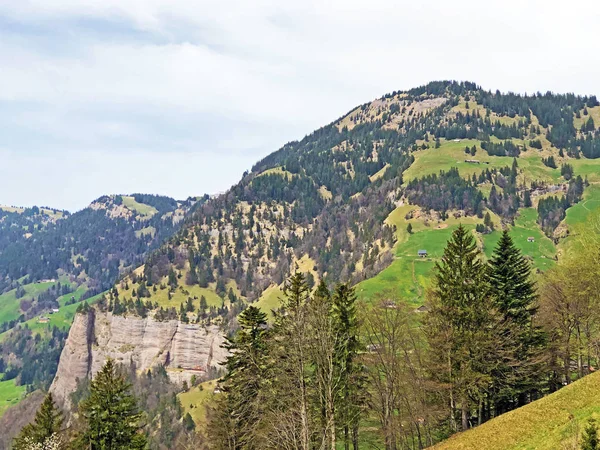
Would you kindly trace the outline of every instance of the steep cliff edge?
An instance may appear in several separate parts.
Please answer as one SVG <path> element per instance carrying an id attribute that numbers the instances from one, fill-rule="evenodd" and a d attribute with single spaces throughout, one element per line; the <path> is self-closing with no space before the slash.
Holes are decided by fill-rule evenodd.
<path id="1" fill-rule="evenodd" d="M 92 309 L 87 313 L 76 315 L 60 359 L 57 371 L 50 390 L 59 402 L 68 405 L 70 395 L 76 388 L 77 380 L 95 376 L 109 356 L 121 364 L 134 365 L 138 372 L 143 372 L 156 365 L 164 365 L 171 379 L 175 382 L 189 381 L 192 375 L 203 376 L 209 367 L 218 368 L 228 354 L 221 346 L 226 338 L 217 326 L 205 326 L 193 324 L 185 324 L 175 320 L 161 322 L 149 317 L 145 318 L 117 316 Z"/>

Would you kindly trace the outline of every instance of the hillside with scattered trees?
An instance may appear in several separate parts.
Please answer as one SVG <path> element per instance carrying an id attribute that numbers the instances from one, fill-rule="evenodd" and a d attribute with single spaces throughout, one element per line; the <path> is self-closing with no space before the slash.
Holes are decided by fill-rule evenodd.
<path id="1" fill-rule="evenodd" d="M 193 434 L 199 448 L 333 448 L 375 444 L 387 450 L 430 446 L 458 431 L 470 429 L 545 396 L 589 373 L 597 362 L 594 304 L 572 306 L 580 286 L 592 289 L 592 279 L 563 279 L 574 251 L 591 267 L 597 256 L 582 251 L 581 240 L 598 232 L 589 226 L 600 201 L 600 132 L 591 116 L 600 109 L 597 97 L 549 93 L 526 95 L 486 91 L 473 83 L 444 81 L 386 95 L 363 105 L 298 141 L 291 142 L 255 164 L 236 185 L 221 195 L 183 202 L 147 195 L 102 197 L 85 210 L 75 214 L 5 211 L 6 239 L 0 232 L 0 269 L 6 294 L 18 290 L 25 276 L 31 282 L 68 275 L 70 284 L 85 279 L 90 294 L 104 291 L 93 307 L 116 316 L 151 316 L 157 320 L 220 326 L 232 351 L 218 389 Z M 17 341 L 24 328 L 17 321 L 7 333 Z M 579 314 L 576 326 L 561 319 Z M 152 438 L 142 424 L 136 433 Z M 189 393 L 198 386 L 180 388 Z"/>

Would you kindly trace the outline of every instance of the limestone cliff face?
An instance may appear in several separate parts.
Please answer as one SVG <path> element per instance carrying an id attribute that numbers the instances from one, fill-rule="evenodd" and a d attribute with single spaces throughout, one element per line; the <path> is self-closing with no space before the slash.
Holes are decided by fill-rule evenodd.
<path id="1" fill-rule="evenodd" d="M 176 320 L 160 322 L 150 317 L 145 318 L 116 316 L 91 309 L 89 313 L 76 315 L 58 365 L 57 373 L 50 389 L 57 400 L 65 405 L 69 405 L 69 396 L 76 388 L 77 380 L 93 376 L 100 370 L 107 358 L 112 358 L 121 364 L 132 365 L 140 372 L 158 365 L 164 365 L 171 379 L 175 382 L 189 381 L 192 375 L 201 376 L 205 373 L 208 367 L 219 367 L 228 354 L 221 346 L 225 342 L 225 337 L 218 327 L 182 323 Z"/>

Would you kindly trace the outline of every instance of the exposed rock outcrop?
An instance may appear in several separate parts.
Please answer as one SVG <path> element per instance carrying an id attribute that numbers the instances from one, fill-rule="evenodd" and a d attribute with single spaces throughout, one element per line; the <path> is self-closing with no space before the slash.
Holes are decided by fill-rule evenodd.
<path id="1" fill-rule="evenodd" d="M 69 395 L 76 389 L 77 381 L 86 377 L 92 377 L 98 372 L 109 357 L 122 364 L 133 365 L 140 373 L 158 365 L 164 365 L 171 379 L 175 382 L 189 381 L 192 375 L 201 376 L 211 367 L 219 367 L 228 354 L 221 346 L 226 338 L 217 326 L 205 326 L 193 324 L 185 324 L 176 320 L 161 322 L 149 317 L 145 318 L 117 316 L 92 309 L 86 314 L 77 314 L 60 358 L 58 369 L 50 390 L 58 401 L 68 407 Z"/>

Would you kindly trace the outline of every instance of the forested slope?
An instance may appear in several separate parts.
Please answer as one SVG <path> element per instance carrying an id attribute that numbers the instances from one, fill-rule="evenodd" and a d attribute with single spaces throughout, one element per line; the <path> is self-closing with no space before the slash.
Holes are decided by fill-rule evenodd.
<path id="1" fill-rule="evenodd" d="M 219 325 L 229 334 L 238 328 L 237 315 L 254 303 L 272 319 L 271 310 L 280 306 L 284 280 L 296 271 L 305 273 L 307 286 L 312 292 L 322 279 L 331 286 L 344 281 L 356 286 L 358 299 L 370 304 L 422 306 L 433 270 L 453 232 L 462 224 L 473 235 L 480 254 L 490 257 L 504 230 L 510 228 L 515 244 L 539 275 L 555 266 L 559 256 L 573 248 L 575 234 L 586 233 L 581 218 L 595 211 L 600 180 L 600 131 L 596 125 L 600 112 L 597 97 L 549 93 L 529 95 L 484 91 L 473 83 L 443 81 L 388 95 L 362 105 L 300 140 L 289 143 L 257 163 L 235 186 L 222 195 L 185 205 L 134 196 L 98 199 L 79 223 L 123 219 L 130 226 L 99 260 L 85 249 L 98 248 L 100 228 L 92 228 L 89 238 L 69 235 L 57 259 L 31 267 L 37 280 L 67 271 L 72 277 L 92 277 L 99 289 L 113 286 L 98 302 L 98 309 L 117 315 L 151 315 L 158 321 L 174 320 Z M 45 242 L 21 237 L 0 267 L 9 283 L 15 283 L 29 271 L 16 254 L 31 255 L 44 248 Z M 50 241 L 63 221 L 46 219 Z M 106 280 L 120 277 L 114 286 Z M 177 228 L 174 217 L 183 217 Z M 174 232 L 164 245 L 159 242 Z"/>

